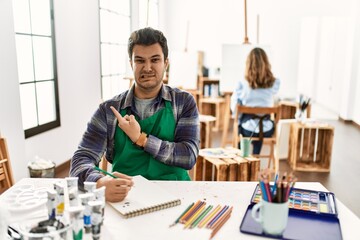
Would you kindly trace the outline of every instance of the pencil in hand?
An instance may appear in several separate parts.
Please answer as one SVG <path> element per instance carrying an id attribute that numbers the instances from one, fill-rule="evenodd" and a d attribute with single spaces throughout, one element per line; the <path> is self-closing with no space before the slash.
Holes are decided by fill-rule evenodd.
<path id="1" fill-rule="evenodd" d="M 96 166 L 94 166 L 94 169 L 99 171 L 103 173 L 112 177 L 113 178 L 119 178 L 114 175 Z"/>

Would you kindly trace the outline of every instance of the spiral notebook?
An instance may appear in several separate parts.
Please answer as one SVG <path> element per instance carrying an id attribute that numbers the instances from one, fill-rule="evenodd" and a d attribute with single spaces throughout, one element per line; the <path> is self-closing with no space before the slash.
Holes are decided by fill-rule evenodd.
<path id="1" fill-rule="evenodd" d="M 156 184 L 139 175 L 133 177 L 134 185 L 124 200 L 120 202 L 112 203 L 108 203 L 119 212 L 126 218 L 134 217 L 140 215 L 179 205 L 181 204 L 181 200 L 177 197 L 171 194 Z"/>

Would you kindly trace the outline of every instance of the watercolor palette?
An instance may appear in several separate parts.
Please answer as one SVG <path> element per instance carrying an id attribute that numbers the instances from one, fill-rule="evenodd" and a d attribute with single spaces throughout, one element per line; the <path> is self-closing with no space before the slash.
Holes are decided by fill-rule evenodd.
<path id="1" fill-rule="evenodd" d="M 298 210 L 302 211 L 306 211 L 316 213 L 328 214 L 333 215 L 337 215 L 337 211 L 335 201 L 335 197 L 333 193 L 329 192 L 316 191 L 303 189 L 293 188 L 291 193 L 289 197 L 289 208 Z M 258 184 L 251 199 L 251 203 L 258 203 L 261 199 L 261 192 Z"/>

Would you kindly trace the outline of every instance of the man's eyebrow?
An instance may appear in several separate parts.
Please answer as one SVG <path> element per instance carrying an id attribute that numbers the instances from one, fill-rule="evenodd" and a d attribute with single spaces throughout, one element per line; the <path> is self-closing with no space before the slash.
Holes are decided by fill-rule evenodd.
<path id="1" fill-rule="evenodd" d="M 162 56 L 159 54 L 157 54 L 152 56 L 151 55 L 150 59 L 154 58 L 158 58 Z M 144 57 L 140 56 L 134 56 L 134 59 L 146 59 Z"/>

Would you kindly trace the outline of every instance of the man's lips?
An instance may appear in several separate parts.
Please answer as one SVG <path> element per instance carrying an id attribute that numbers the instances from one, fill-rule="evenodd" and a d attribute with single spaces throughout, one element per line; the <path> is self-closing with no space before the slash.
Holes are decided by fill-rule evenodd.
<path id="1" fill-rule="evenodd" d="M 141 76 L 142 79 L 147 78 L 152 78 L 156 76 L 153 74 L 144 74 L 142 75 Z"/>

